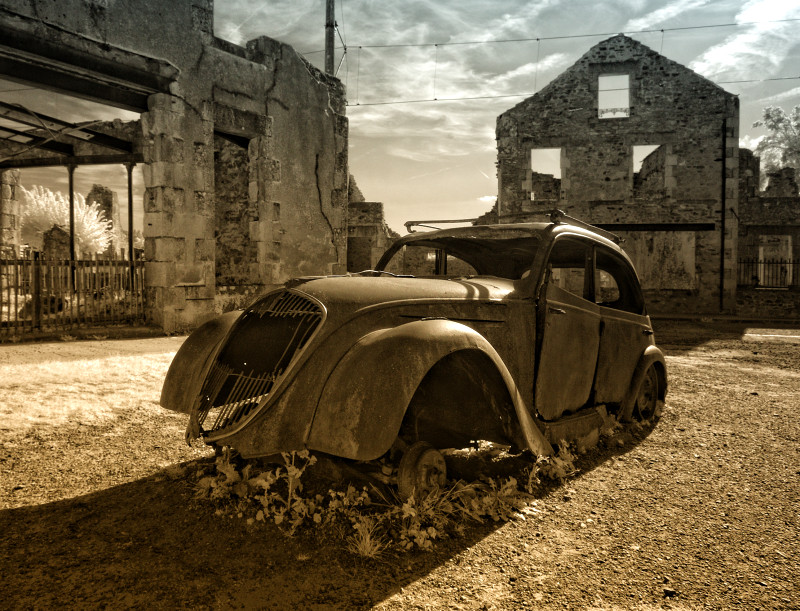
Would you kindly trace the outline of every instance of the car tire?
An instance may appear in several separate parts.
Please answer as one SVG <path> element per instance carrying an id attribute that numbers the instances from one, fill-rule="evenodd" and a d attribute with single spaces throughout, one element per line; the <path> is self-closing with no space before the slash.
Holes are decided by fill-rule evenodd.
<path id="1" fill-rule="evenodd" d="M 446 480 L 446 467 L 444 456 L 428 442 L 421 441 L 411 445 L 401 458 L 398 470 L 398 490 L 401 497 L 407 499 L 415 495 L 424 494 L 445 484 Z"/>
<path id="2" fill-rule="evenodd" d="M 659 395 L 659 378 L 655 366 L 650 365 L 644 375 L 636 396 L 633 407 L 633 418 L 638 421 L 646 421 L 651 419 L 655 416 Z"/>

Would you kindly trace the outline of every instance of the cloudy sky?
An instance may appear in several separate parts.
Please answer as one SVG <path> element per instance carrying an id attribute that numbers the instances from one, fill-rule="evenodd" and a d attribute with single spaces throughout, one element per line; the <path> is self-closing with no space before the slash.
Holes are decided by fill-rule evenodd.
<path id="1" fill-rule="evenodd" d="M 336 0 L 338 77 L 347 85 L 351 171 L 367 199 L 384 202 L 387 219 L 391 227 L 401 232 L 404 220 L 475 217 L 490 208 L 497 191 L 494 132 L 496 117 L 555 78 L 595 44 L 621 31 L 741 96 L 741 141 L 750 146 L 763 132 L 751 127 L 765 105 L 778 105 L 787 110 L 800 103 L 800 0 L 602 0 L 415 0 Z M 289 43 L 320 68 L 323 64 L 325 0 L 215 0 L 215 31 L 217 36 L 240 44 L 263 34 Z M 0 96 L 9 102 L 14 94 L 1 92 L 14 84 L 0 83 Z"/>
<path id="2" fill-rule="evenodd" d="M 766 104 L 789 108 L 800 103 L 800 79 L 764 81 L 771 78 L 800 77 L 800 0 L 603 0 L 405 0 L 398 2 L 371 0 L 337 0 L 336 15 L 341 37 L 335 63 L 348 90 L 351 170 L 367 199 L 383 201 L 390 226 L 399 231 L 408 219 L 473 217 L 487 210 L 497 192 L 494 130 L 497 116 L 555 78 L 596 43 L 621 31 L 740 95 L 742 135 L 746 145 L 762 133 L 750 127 Z M 215 28 L 218 36 L 241 43 L 262 33 L 289 43 L 321 67 L 324 44 L 324 0 L 215 0 Z M 439 101 L 386 103 L 435 98 Z M 343 43 L 348 47 L 342 62 Z"/>

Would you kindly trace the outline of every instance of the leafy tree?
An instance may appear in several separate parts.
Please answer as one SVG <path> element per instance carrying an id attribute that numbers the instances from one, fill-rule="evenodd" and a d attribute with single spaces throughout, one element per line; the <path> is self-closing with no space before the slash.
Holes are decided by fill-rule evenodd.
<path id="1" fill-rule="evenodd" d="M 43 240 L 43 234 L 56 226 L 69 230 L 69 199 L 59 192 L 53 192 L 43 186 L 33 186 L 30 190 L 20 187 L 26 201 L 22 204 L 21 221 L 22 240 L 34 248 L 41 249 Z M 104 213 L 95 202 L 87 204 L 83 196 L 76 193 L 74 200 L 74 220 L 76 252 L 87 253 L 96 253 L 105 251 L 111 240 L 111 223 L 105 217 Z"/>
<path id="2" fill-rule="evenodd" d="M 794 168 L 798 177 L 800 177 L 800 105 L 794 107 L 788 115 L 781 107 L 768 106 L 764 108 L 762 120 L 754 122 L 753 127 L 765 127 L 769 133 L 763 137 L 756 147 L 755 152 L 761 159 L 762 177 L 768 172 L 779 170 L 784 167 Z"/>

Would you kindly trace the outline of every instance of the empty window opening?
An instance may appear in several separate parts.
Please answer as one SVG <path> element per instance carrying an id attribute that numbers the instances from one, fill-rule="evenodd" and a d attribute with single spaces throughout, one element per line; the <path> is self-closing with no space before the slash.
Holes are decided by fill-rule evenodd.
<path id="1" fill-rule="evenodd" d="M 658 198 L 665 196 L 665 154 L 666 150 L 664 145 L 634 145 L 632 149 L 633 190 L 635 198 Z"/>
<path id="2" fill-rule="evenodd" d="M 635 174 L 641 171 L 644 161 L 648 157 L 659 148 L 659 145 L 635 145 L 632 147 L 633 151 L 633 168 Z"/>
<path id="3" fill-rule="evenodd" d="M 531 150 L 531 173 L 530 196 L 531 200 L 539 201 L 560 200 L 562 170 L 561 169 L 561 148 L 541 148 Z"/>
<path id="4" fill-rule="evenodd" d="M 598 117 L 602 119 L 619 118 L 630 117 L 629 75 L 605 75 L 598 77 Z"/>

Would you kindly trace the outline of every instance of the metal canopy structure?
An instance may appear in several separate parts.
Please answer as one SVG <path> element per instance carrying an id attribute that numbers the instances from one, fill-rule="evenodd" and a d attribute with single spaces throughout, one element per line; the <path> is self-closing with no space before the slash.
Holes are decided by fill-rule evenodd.
<path id="1" fill-rule="evenodd" d="M 134 146 L 132 141 L 105 134 L 90 128 L 98 122 L 77 124 L 32 111 L 20 105 L 9 104 L 0 100 L 0 170 L 64 166 L 69 172 L 69 223 L 70 259 L 75 262 L 74 172 L 77 166 L 90 165 L 123 164 L 127 168 L 128 254 L 132 279 L 134 271 L 132 171 L 135 165 L 143 160 L 141 153 L 134 153 Z M 87 144 L 106 152 L 88 155 L 75 155 L 75 144 Z"/>
<path id="2" fill-rule="evenodd" d="M 76 124 L 29 110 L 22 106 L 10 104 L 0 101 L 0 120 L 6 125 L 0 124 L 0 144 L 5 154 L 0 153 L 0 169 L 73 165 L 90 165 L 120 163 L 137 163 L 142 161 L 142 156 L 133 152 L 133 145 L 131 141 L 108 135 L 90 128 L 97 123 Z M 75 156 L 75 144 L 89 144 L 110 152 L 94 155 Z M 24 154 L 33 152 L 38 149 L 56 156 L 47 156 L 25 157 Z"/>

